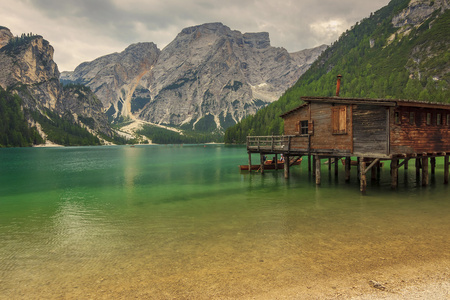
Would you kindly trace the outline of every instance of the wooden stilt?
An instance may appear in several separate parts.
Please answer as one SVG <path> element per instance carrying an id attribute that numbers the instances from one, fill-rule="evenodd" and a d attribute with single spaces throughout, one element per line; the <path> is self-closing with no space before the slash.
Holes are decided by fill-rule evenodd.
<path id="1" fill-rule="evenodd" d="M 357 176 L 358 180 L 360 180 L 360 176 L 361 170 L 360 171 L 361 163 L 360 165 L 361 161 L 360 157 L 358 157 L 357 160 Z"/>
<path id="2" fill-rule="evenodd" d="M 334 169 L 335 173 L 334 171 L 336 178 L 338 175 L 338 171 L 339 165 L 338 161 L 339 163 L 339 159 L 340 158 L 336 157 L 335 156 L 334 161 L 335 166 L 334 164 L 335 171 Z"/>
<path id="3" fill-rule="evenodd" d="M 427 186 L 429 182 L 428 162 L 428 157 L 422 157 L 422 186 Z"/>
<path id="4" fill-rule="evenodd" d="M 316 185 L 320 185 L 321 183 L 321 162 L 319 156 L 315 156 L 315 163 L 316 169 L 315 167 L 316 181 Z"/>
<path id="5" fill-rule="evenodd" d="M 379 161 L 376 165 L 371 168 L 371 181 L 377 181 L 377 172 Z"/>
<path id="6" fill-rule="evenodd" d="M 391 187 L 393 188 L 397 188 L 398 184 L 398 159 L 394 158 L 391 163 Z"/>
<path id="7" fill-rule="evenodd" d="M 249 151 L 248 156 L 248 168 L 250 174 L 251 171 L 251 154 Z"/>
<path id="8" fill-rule="evenodd" d="M 275 154 L 275 163 L 274 161 L 275 165 L 275 170 L 278 171 L 278 154 Z"/>
<path id="9" fill-rule="evenodd" d="M 407 170 L 408 170 L 409 165 L 408 167 L 409 163 L 409 158 L 407 158 L 406 160 L 405 158 L 404 165 L 404 169 Z"/>
<path id="10" fill-rule="evenodd" d="M 332 159 L 330 158 L 328 158 L 328 169 L 331 174 L 332 164 Z"/>
<path id="11" fill-rule="evenodd" d="M 449 157 L 447 154 L 444 158 L 444 184 L 448 184 L 449 182 Z"/>
<path id="12" fill-rule="evenodd" d="M 260 170 L 261 174 L 264 174 L 264 165 L 265 161 L 264 157 L 265 157 L 263 153 L 261 153 L 260 156 Z"/>
<path id="13" fill-rule="evenodd" d="M 312 156 L 312 175 L 315 179 L 316 175 L 316 168 L 317 170 L 316 163 L 316 156 Z"/>
<path id="14" fill-rule="evenodd" d="M 419 158 L 416 158 L 415 160 L 416 176 L 416 177 L 420 177 L 420 175 L 421 163 Z"/>
<path id="15" fill-rule="evenodd" d="M 378 162 L 376 166 L 377 172 L 377 180 L 380 181 L 381 177 L 381 162 Z"/>
<path id="16" fill-rule="evenodd" d="M 436 158 L 435 157 L 431 157 L 430 160 L 431 170 L 431 174 L 434 175 L 435 173 L 436 162 Z"/>
<path id="17" fill-rule="evenodd" d="M 289 177 L 290 168 L 289 163 L 290 165 L 290 159 L 289 155 L 285 155 L 284 158 L 284 175 L 285 179 L 288 179 Z"/>
<path id="18" fill-rule="evenodd" d="M 365 194 L 367 185 L 366 174 L 366 163 L 364 159 L 365 158 L 363 158 L 359 160 L 360 162 L 359 166 L 360 174 L 359 176 L 360 180 L 360 191 Z"/>
<path id="19" fill-rule="evenodd" d="M 350 157 L 346 157 L 345 160 L 345 179 L 347 182 L 350 181 L 351 169 L 351 161 Z"/>

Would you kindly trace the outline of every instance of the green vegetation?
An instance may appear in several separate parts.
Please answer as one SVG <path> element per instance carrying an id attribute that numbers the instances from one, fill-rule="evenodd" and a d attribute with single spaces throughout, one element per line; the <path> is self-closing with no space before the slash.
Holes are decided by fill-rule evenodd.
<path id="1" fill-rule="evenodd" d="M 173 131 L 155 126 L 149 125 L 145 125 L 143 129 L 137 132 L 137 133 L 145 136 L 152 140 L 153 143 L 162 144 L 195 144 L 211 142 L 223 142 L 223 135 L 217 132 L 211 133 L 204 132 L 202 133 L 195 131 L 188 131 L 190 130 L 183 131 L 183 135 Z"/>
<path id="2" fill-rule="evenodd" d="M 213 115 L 208 114 L 199 120 L 195 125 L 195 130 L 199 132 L 211 132 L 217 129 L 217 126 L 215 122 L 214 117 Z"/>
<path id="3" fill-rule="evenodd" d="M 16 53 L 22 45 L 24 45 L 28 43 L 32 40 L 38 37 L 40 37 L 39 35 L 35 35 L 31 33 L 27 33 L 29 34 L 22 34 L 21 37 L 14 37 L 10 39 L 7 45 L 2 48 L 2 51 L 4 51 L 7 53 Z"/>
<path id="4" fill-rule="evenodd" d="M 31 112 L 33 119 L 39 123 L 44 131 L 47 135 L 47 139 L 57 144 L 68 146 L 76 146 L 97 145 L 101 144 L 99 139 L 84 128 L 74 123 L 71 115 L 68 115 L 61 117 L 56 113 L 46 109 L 43 113 L 46 115 L 43 115 L 36 111 Z"/>
<path id="5" fill-rule="evenodd" d="M 389 38 L 394 35 L 398 28 L 394 28 L 391 21 L 393 16 L 409 5 L 409 0 L 393 0 L 385 7 L 378 11 L 369 18 L 363 20 L 341 35 L 339 39 L 324 52 L 306 73 L 301 76 L 297 83 L 283 94 L 278 101 L 260 110 L 253 116 L 249 116 L 225 132 L 225 143 L 244 143 L 247 135 L 267 135 L 283 133 L 283 122 L 279 116 L 301 104 L 300 96 L 334 96 L 336 85 L 336 77 L 339 73 L 343 76 L 340 96 L 345 97 L 378 98 L 393 98 L 417 100 L 436 102 L 450 102 L 450 74 L 445 72 L 450 66 L 449 38 L 448 29 L 450 25 L 450 11 L 448 10 L 433 22 L 430 29 L 429 22 L 417 28 L 411 28 L 409 35 L 397 36 L 391 42 Z"/>
<path id="6" fill-rule="evenodd" d="M 27 121 L 22 110 L 22 100 L 16 95 L 12 95 L 4 90 L 0 86 L 0 147 L 26 147 L 31 146 L 34 144 L 39 144 L 43 143 L 43 140 L 39 134 L 35 127 L 29 128 Z"/>

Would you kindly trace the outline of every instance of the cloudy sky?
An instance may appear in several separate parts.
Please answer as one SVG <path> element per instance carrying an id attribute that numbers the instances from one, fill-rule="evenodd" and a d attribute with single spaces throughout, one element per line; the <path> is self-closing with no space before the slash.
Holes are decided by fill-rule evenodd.
<path id="1" fill-rule="evenodd" d="M 0 0 L 0 26 L 8 27 L 14 35 L 30 32 L 41 35 L 50 42 L 55 49 L 54 59 L 58 65 L 60 71 L 72 70 L 81 63 L 110 53 L 123 51 L 128 45 L 138 42 L 154 42 L 162 50 L 184 28 L 211 22 L 221 22 L 234 30 L 245 32 L 269 32 L 272 46 L 283 47 L 292 52 L 324 44 L 329 44 L 337 39 L 341 33 L 371 13 L 388 4 L 388 0 L 245 0 Z"/>

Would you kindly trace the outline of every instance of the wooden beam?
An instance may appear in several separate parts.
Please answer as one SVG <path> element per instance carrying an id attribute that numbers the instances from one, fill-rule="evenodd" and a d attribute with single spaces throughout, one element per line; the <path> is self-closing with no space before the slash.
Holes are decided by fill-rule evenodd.
<path id="1" fill-rule="evenodd" d="M 431 157 L 430 160 L 431 170 L 431 174 L 433 174 L 434 176 L 435 172 L 436 163 L 436 159 L 435 157 Z"/>
<path id="2" fill-rule="evenodd" d="M 397 158 L 393 158 L 391 162 L 391 187 L 393 188 L 397 188 L 398 184 L 398 169 L 399 167 L 398 160 Z"/>
<path id="3" fill-rule="evenodd" d="M 339 157 L 335 157 L 334 159 L 335 169 L 335 175 L 336 177 L 338 176 L 339 162 L 338 164 L 339 160 Z"/>
<path id="4" fill-rule="evenodd" d="M 351 158 L 349 157 L 345 157 L 345 179 L 347 182 L 350 181 L 351 169 Z"/>
<path id="5" fill-rule="evenodd" d="M 420 175 L 421 163 L 420 158 L 416 158 L 415 160 L 416 176 L 416 177 L 420 177 Z"/>
<path id="6" fill-rule="evenodd" d="M 408 169 L 408 162 L 410 158 L 407 158 L 403 160 L 402 163 L 399 164 L 398 167 L 399 168 L 403 166 L 405 166 L 405 169 Z"/>
<path id="7" fill-rule="evenodd" d="M 449 156 L 447 155 L 445 156 L 444 157 L 444 184 L 448 184 L 449 182 Z"/>
<path id="8" fill-rule="evenodd" d="M 423 156 L 422 159 L 422 186 L 427 186 L 429 182 L 428 164 L 428 158 L 427 156 Z"/>
<path id="9" fill-rule="evenodd" d="M 360 167 L 359 165 L 360 173 L 360 191 L 365 194 L 367 185 L 366 174 L 366 163 L 363 157 L 362 159 L 361 157 L 360 162 Z"/>
<path id="10" fill-rule="evenodd" d="M 264 174 L 264 165 L 265 161 L 264 156 L 265 158 L 264 153 L 261 153 L 260 156 L 260 168 L 261 174 Z"/>
<path id="11" fill-rule="evenodd" d="M 275 165 L 275 170 L 278 171 L 278 154 L 275 153 L 275 163 L 274 161 Z"/>
<path id="12" fill-rule="evenodd" d="M 285 155 L 284 158 L 284 175 L 285 179 L 288 179 L 289 177 L 290 167 L 289 163 L 290 157 L 289 155 Z"/>
<path id="13" fill-rule="evenodd" d="M 316 168 L 315 172 L 316 176 L 316 185 L 320 185 L 321 183 L 321 162 L 319 156 L 315 156 L 315 162 Z"/>
<path id="14" fill-rule="evenodd" d="M 248 169 L 250 174 L 251 171 L 251 152 L 248 152 Z"/>
<path id="15" fill-rule="evenodd" d="M 332 159 L 330 156 L 328 159 L 328 169 L 331 174 L 332 165 L 331 167 L 332 163 Z"/>

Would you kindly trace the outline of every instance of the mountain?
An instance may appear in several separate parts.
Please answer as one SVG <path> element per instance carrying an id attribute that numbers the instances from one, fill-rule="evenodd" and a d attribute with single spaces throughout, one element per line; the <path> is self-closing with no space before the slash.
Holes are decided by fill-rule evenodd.
<path id="1" fill-rule="evenodd" d="M 450 13 L 448 0 L 392 0 L 389 4 L 355 25 L 341 35 L 339 39 L 323 52 L 310 68 L 300 77 L 298 81 L 281 96 L 279 100 L 251 116 L 244 119 L 238 124 L 228 129 L 225 134 L 225 143 L 244 142 L 247 135 L 260 135 L 283 134 L 283 123 L 279 115 L 301 104 L 300 96 L 333 96 L 335 92 L 337 74 L 342 74 L 341 97 L 394 98 L 439 102 L 450 102 L 450 31 Z"/>
<path id="2" fill-rule="evenodd" d="M 10 110 L 16 112 L 15 107 L 20 106 L 20 111 L 14 118 L 26 123 L 28 127 L 34 127 L 42 138 L 60 142 L 62 135 L 66 145 L 73 144 L 96 144 L 100 142 L 94 135 L 101 135 L 107 138 L 112 138 L 114 134 L 103 112 L 103 105 L 89 89 L 73 85 L 63 89 L 59 81 L 60 74 L 57 66 L 53 59 L 54 48 L 40 35 L 24 34 L 20 37 L 14 37 L 8 28 L 0 26 L 0 88 L 3 105 Z M 23 145 L 31 143 L 31 141 L 17 143 L 5 138 L 0 145 L 7 146 Z M 4 137 L 11 135 L 15 129 L 4 127 L 0 135 Z M 30 135 L 22 131 L 21 135 Z M 58 129 L 58 124 L 65 127 Z M 20 137 L 14 140 L 22 140 Z"/>
<path id="3" fill-rule="evenodd" d="M 283 48 L 271 47 L 268 33 L 240 33 L 220 23 L 210 23 L 183 29 L 172 42 L 161 51 L 152 43 L 143 43 L 131 45 L 121 53 L 111 54 L 80 65 L 72 72 L 64 72 L 61 77 L 62 82 L 75 82 L 87 85 L 96 93 L 106 108 L 110 121 L 126 118 L 148 121 L 152 123 L 179 126 L 184 129 L 212 131 L 216 129 L 223 130 L 277 99 L 289 87 L 294 84 L 297 80 L 326 47 L 325 45 L 316 48 L 290 54 Z"/>

